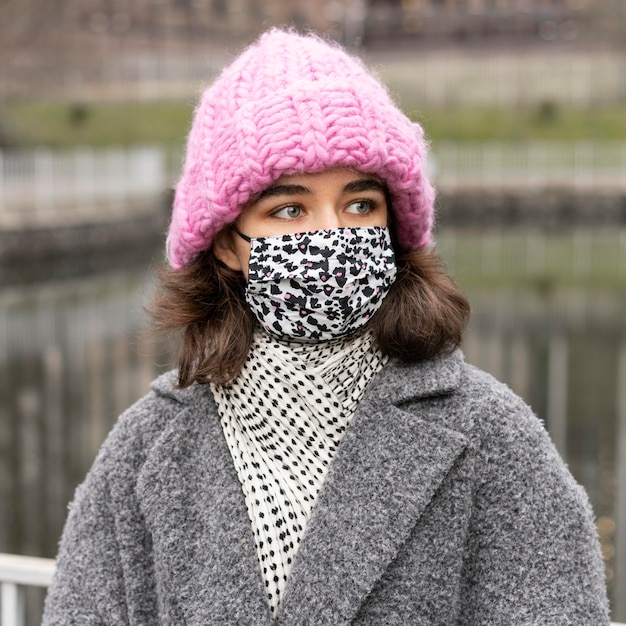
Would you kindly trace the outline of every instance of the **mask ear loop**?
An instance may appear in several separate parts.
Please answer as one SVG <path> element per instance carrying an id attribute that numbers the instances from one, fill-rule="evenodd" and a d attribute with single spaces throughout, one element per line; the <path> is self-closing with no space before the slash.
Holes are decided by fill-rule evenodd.
<path id="1" fill-rule="evenodd" d="M 241 232 L 233 222 L 231 225 L 230 223 L 230 229 L 236 233 L 238 235 L 245 241 L 249 243 L 251 242 L 251 238 Z"/>

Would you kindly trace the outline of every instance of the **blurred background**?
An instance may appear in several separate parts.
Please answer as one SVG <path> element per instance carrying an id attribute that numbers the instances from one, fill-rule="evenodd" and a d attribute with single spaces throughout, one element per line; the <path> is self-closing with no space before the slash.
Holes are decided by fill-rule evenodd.
<path id="1" fill-rule="evenodd" d="M 119 413 L 147 391 L 150 379 L 174 363 L 168 343 L 147 338 L 145 309 L 155 265 L 162 261 L 163 235 L 194 105 L 200 91 L 240 49 L 273 23 L 317 31 L 346 45 L 381 76 L 402 108 L 425 128 L 432 145 L 431 171 L 439 191 L 437 246 L 473 304 L 473 316 L 464 347 L 467 359 L 507 382 L 541 417 L 577 480 L 585 486 L 596 512 L 614 620 L 626 621 L 626 6 L 625 0 L 335 0 L 0 0 L 0 527 L 0 552 L 54 558 L 68 503 Z M 28 590 L 28 623 L 38 624 L 42 592 Z"/>

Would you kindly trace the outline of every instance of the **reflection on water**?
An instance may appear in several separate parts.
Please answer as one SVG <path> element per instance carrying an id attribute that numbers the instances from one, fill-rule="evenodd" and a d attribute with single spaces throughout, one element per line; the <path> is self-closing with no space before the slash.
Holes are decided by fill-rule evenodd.
<path id="1" fill-rule="evenodd" d="M 5 504 L 0 510 L 0 550 L 44 556 L 54 556 L 61 526 L 66 515 L 66 505 L 76 485 L 92 462 L 103 439 L 120 412 L 147 390 L 150 381 L 160 369 L 138 332 L 145 321 L 141 303 L 146 271 L 133 275 L 107 275 L 66 282 L 0 291 L 0 437 L 5 451 L 0 469 L 0 496 Z"/>
<path id="2" fill-rule="evenodd" d="M 91 464 L 99 446 L 120 412 L 147 390 L 151 378 L 168 367 L 168 357 L 155 351 L 138 333 L 146 320 L 142 308 L 149 274 L 142 268 L 134 274 L 118 274 L 0 291 L 0 439 L 3 451 L 0 469 L 0 551 L 54 557 L 69 498 Z M 614 619 L 626 620 L 626 607 L 616 590 L 626 588 L 626 315 L 626 297 L 623 293 L 571 291 L 543 293 L 526 290 L 496 289 L 470 292 L 474 313 L 464 348 L 468 360 L 493 373 L 525 398 L 547 425 L 576 478 L 587 488 L 595 508 L 607 567 L 607 580 L 614 599 Z"/>
<path id="3" fill-rule="evenodd" d="M 467 359 L 507 383 L 529 403 L 546 424 L 556 445 L 575 477 L 587 490 L 595 510 L 606 568 L 607 583 L 613 599 L 613 618 L 624 620 L 626 616 L 624 592 L 626 585 L 626 317 L 626 292 L 567 291 L 541 294 L 530 290 L 476 291 L 470 294 L 473 307 L 473 318 L 464 346 Z"/>

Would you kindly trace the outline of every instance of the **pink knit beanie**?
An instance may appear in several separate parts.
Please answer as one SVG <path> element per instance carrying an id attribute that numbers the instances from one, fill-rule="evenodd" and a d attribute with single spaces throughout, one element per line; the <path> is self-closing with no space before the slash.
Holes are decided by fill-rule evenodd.
<path id="1" fill-rule="evenodd" d="M 171 265 L 177 269 L 186 266 L 202 251 L 210 247 L 215 234 L 236 219 L 246 201 L 284 175 L 318 172 L 333 167 L 348 167 L 376 175 L 385 182 L 390 192 L 396 234 L 403 251 L 430 245 L 435 193 L 426 175 L 426 147 L 421 127 L 411 122 L 393 103 L 386 90 L 368 71 L 360 60 L 313 35 L 306 36 L 273 29 L 244 51 L 204 93 L 195 113 L 188 141 L 184 171 L 176 189 L 172 218 L 167 239 L 167 253 Z"/>

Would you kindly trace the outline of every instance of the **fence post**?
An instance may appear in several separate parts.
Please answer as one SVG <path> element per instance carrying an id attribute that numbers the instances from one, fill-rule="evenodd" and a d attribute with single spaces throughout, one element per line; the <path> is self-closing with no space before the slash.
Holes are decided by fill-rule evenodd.
<path id="1" fill-rule="evenodd" d="M 580 188 L 593 184 L 594 180 L 594 154 L 593 145 L 588 142 L 581 141 L 576 144 L 574 150 L 574 183 L 575 187 Z"/>
<path id="2" fill-rule="evenodd" d="M 574 276 L 584 278 L 591 274 L 592 260 L 592 233 L 581 229 L 577 229 L 574 234 L 572 240 L 572 250 L 573 254 L 572 263 L 572 268 Z"/>
<path id="3" fill-rule="evenodd" d="M 525 154 L 526 160 L 527 183 L 531 185 L 544 186 L 547 180 L 547 149 L 545 144 L 541 143 L 531 143 L 526 146 Z"/>
<path id="4" fill-rule="evenodd" d="M 534 274 L 544 274 L 546 271 L 546 234 L 533 230 L 526 233 L 526 245 L 524 270 L 526 277 L 530 277 Z"/>
<path id="5" fill-rule="evenodd" d="M 501 188 L 503 183 L 503 170 L 504 170 L 502 145 L 491 142 L 482 145 L 482 181 L 485 187 L 494 188 Z"/>
<path id="6" fill-rule="evenodd" d="M 568 350 L 567 339 L 561 330 L 553 330 L 549 341 L 548 370 L 548 401 L 547 414 L 549 431 L 557 449 L 563 458 L 566 458 L 567 440 L 567 380 Z"/>
<path id="7" fill-rule="evenodd" d="M 24 591 L 22 587 L 16 583 L 1 582 L 1 601 L 2 605 L 1 616 L 1 622 L 2 626 L 24 626 Z"/>
<path id="8" fill-rule="evenodd" d="M 79 212 L 84 212 L 88 206 L 95 204 L 95 182 L 94 184 L 95 172 L 93 148 L 85 146 L 81 146 L 74 149 L 74 168 L 75 178 L 74 182 L 75 200 L 78 206 Z"/>
<path id="9" fill-rule="evenodd" d="M 55 201 L 54 194 L 54 186 L 53 173 L 54 175 L 53 155 L 48 149 L 42 148 L 38 148 L 33 155 L 34 161 L 34 167 L 35 205 L 35 214 L 36 214 L 54 205 Z"/>

